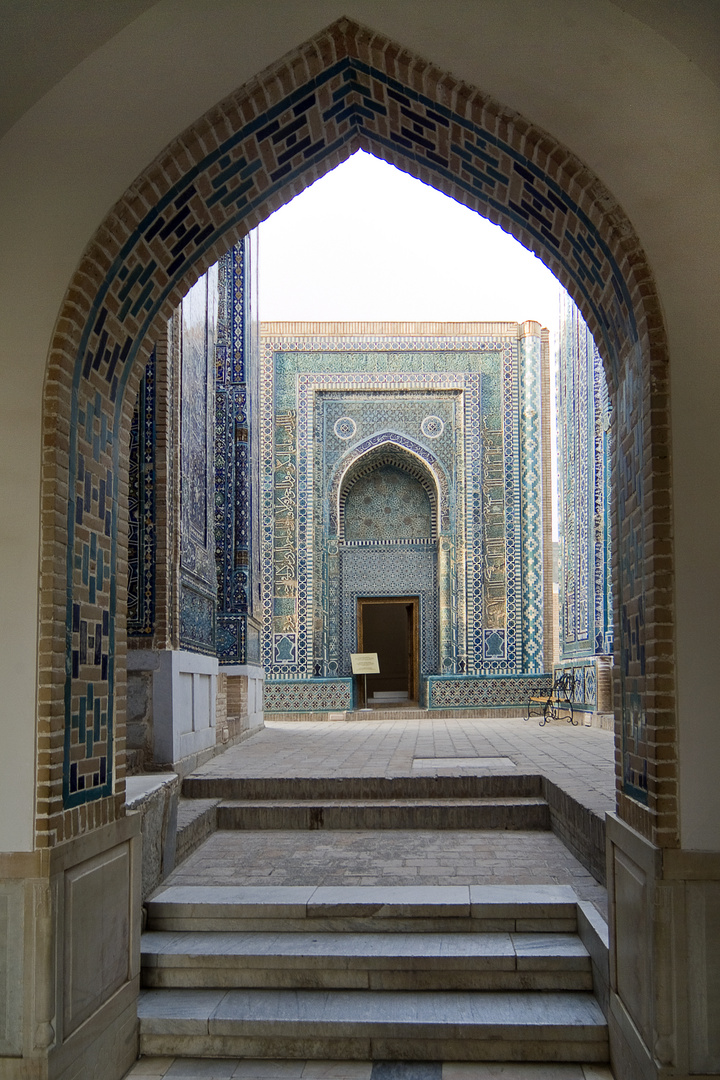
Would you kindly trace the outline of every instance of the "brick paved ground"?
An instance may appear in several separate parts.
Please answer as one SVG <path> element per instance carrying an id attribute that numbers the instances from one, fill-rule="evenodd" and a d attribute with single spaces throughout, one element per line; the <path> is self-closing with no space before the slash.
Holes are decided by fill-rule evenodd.
<path id="1" fill-rule="evenodd" d="M 329 830 L 325 831 L 218 832 L 208 840 L 167 879 L 167 884 L 408 884 L 551 883 L 572 884 L 581 898 L 591 900 L 605 916 L 607 907 L 606 892 L 551 832 L 381 830 Z M 409 720 L 403 719 L 336 722 L 268 722 L 264 730 L 198 769 L 196 775 L 258 777 L 387 776 L 466 772 L 465 768 L 419 770 L 412 765 L 417 758 L 506 757 L 516 764 L 518 772 L 543 772 L 585 806 L 600 814 L 614 808 L 613 734 L 598 729 L 556 724 L 541 729 L 534 720 L 461 718 Z"/>
<path id="2" fill-rule="evenodd" d="M 610 1070 L 601 1065 L 548 1064 L 544 1065 L 404 1062 L 392 1063 L 375 1062 L 299 1061 L 179 1059 L 157 1058 L 141 1058 L 127 1075 L 127 1080 L 209 1080 L 319 1080 L 613 1080 Z"/>
<path id="3" fill-rule="evenodd" d="M 217 832 L 171 874 L 164 884 L 393 884 L 548 883 L 572 884 L 580 898 L 590 900 L 606 916 L 607 894 L 553 833 L 537 832 L 383 830 L 375 831 L 320 831 Z M 467 773 L 466 768 L 418 769 L 412 765 L 416 758 L 459 757 L 509 757 L 520 772 L 542 772 L 583 805 L 600 815 L 614 808 L 613 735 L 598 729 L 557 724 L 542 728 L 518 718 L 496 719 L 409 719 L 336 722 L 267 722 L 266 729 L 200 768 L 199 775 L 258 777 L 386 776 Z M 372 1080 L 373 1066 L 371 1062 L 221 1061 L 145 1058 L 138 1062 L 127 1078 L 242 1078 L 246 1080 Z M 556 1065 L 417 1065 L 417 1078 L 403 1072 L 403 1080 L 425 1080 L 425 1071 L 437 1080 L 612 1080 L 611 1072 L 604 1066 Z"/>
<path id="4" fill-rule="evenodd" d="M 590 900 L 607 917 L 606 892 L 552 832 L 380 830 L 272 831 L 221 831 L 214 834 L 167 878 L 163 885 L 328 885 L 571 884 L 580 898 Z"/>

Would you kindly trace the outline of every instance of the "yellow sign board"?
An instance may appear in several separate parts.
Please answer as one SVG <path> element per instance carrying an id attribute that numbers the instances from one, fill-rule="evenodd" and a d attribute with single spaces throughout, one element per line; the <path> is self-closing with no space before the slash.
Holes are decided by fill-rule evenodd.
<path id="1" fill-rule="evenodd" d="M 351 655 L 352 674 L 370 674 L 379 673 L 378 653 L 355 653 Z"/>

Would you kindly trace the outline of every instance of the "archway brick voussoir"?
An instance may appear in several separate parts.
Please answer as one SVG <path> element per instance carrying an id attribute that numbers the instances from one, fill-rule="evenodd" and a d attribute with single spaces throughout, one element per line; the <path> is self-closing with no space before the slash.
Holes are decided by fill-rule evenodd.
<path id="1" fill-rule="evenodd" d="M 148 342 L 138 338 L 147 323 L 154 341 L 188 286 L 240 236 L 360 145 L 479 211 L 517 237 L 555 271 L 572 294 L 599 343 L 612 383 L 633 363 L 638 342 L 646 370 L 653 357 L 667 356 L 662 314 L 647 261 L 629 221 L 599 180 L 550 134 L 384 36 L 342 19 L 219 103 L 171 143 L 119 201 L 93 238 L 72 281 L 54 333 L 45 404 L 43 498 L 52 493 L 52 521 L 43 516 L 43 612 L 50 606 L 58 612 L 51 628 L 43 622 L 41 649 L 65 656 L 64 612 L 68 597 L 81 606 L 86 602 L 73 575 L 67 578 L 63 531 L 73 519 L 77 463 L 69 458 L 69 427 L 59 419 L 64 410 L 69 417 L 71 382 L 78 378 L 78 405 L 92 412 L 97 392 L 109 419 L 120 411 L 120 424 L 111 426 L 115 447 L 102 447 L 101 468 L 118 452 L 122 476 L 115 477 L 113 498 L 117 500 L 119 549 L 112 540 L 112 562 L 122 604 L 127 528 L 125 499 L 131 396 L 136 394 Z M 641 518 L 656 531 L 669 522 L 668 471 L 651 485 L 652 447 L 667 436 L 667 414 L 652 403 L 635 377 L 625 382 L 638 397 L 627 415 L 618 415 L 618 441 L 630 469 L 644 476 L 644 506 L 632 488 L 625 493 L 626 522 L 622 531 L 613 523 L 617 551 L 632 522 Z M 510 181 L 512 196 L 522 200 L 526 190 L 514 162 L 517 154 L 545 175 L 535 182 L 541 192 L 543 179 L 558 186 L 569 207 L 566 216 L 554 209 L 545 224 L 560 241 L 559 254 L 530 221 L 526 226 L 486 198 L 504 199 L 506 187 L 476 187 L 453 145 L 463 146 L 474 123 L 478 140 L 490 135 L 499 171 Z M 289 158 L 291 167 L 284 189 L 271 179 L 282 149 L 243 134 L 244 126 L 257 120 L 313 78 L 318 81 L 316 101 L 307 116 L 313 141 L 343 142 L 324 163 L 303 168 L 302 157 Z M 448 170 L 393 143 L 401 122 L 396 103 L 387 99 L 386 78 L 420 95 L 419 108 L 443 106 L 458 118 L 437 135 L 436 149 L 451 160 Z M 331 88 L 321 75 L 346 57 L 355 58 L 379 73 L 362 77 L 383 112 L 367 124 L 390 146 L 375 146 L 371 135 L 356 133 L 354 121 L 322 118 L 332 105 Z M 236 207 L 218 200 L 208 209 L 222 170 L 208 159 L 224 141 L 238 135 L 231 157 L 255 162 L 260 152 L 264 168 L 255 171 L 245 215 L 229 226 Z M 38 829 L 66 839 L 86 822 L 109 821 L 122 811 L 122 798 L 108 792 L 88 810 L 85 803 L 64 806 L 58 789 L 52 815 L 47 801 L 38 802 Z M 197 167 L 187 221 L 177 220 L 177 234 L 144 241 L 138 236 L 140 222 L 161 212 L 164 228 L 173 221 L 174 207 L 160 209 L 158 204 L 175 186 L 182 192 Z M 90 351 L 103 348 L 101 367 L 85 382 L 79 347 L 94 301 L 102 289 L 106 311 L 102 343 L 90 336 Z M 592 284 L 576 260 L 577 239 L 610 249 L 603 259 L 604 289 Z M 122 400 L 111 406 L 106 366 L 114 355 L 114 379 L 122 376 L 121 348 L 129 349 L 134 365 Z M 604 332 L 617 320 L 613 271 L 633 301 L 622 341 Z M 118 788 L 124 787 L 124 687 L 118 680 L 116 745 Z M 192 260 L 193 244 L 181 245 L 191 223 L 216 230 L 210 250 Z M 628 821 L 650 836 L 653 815 L 622 794 L 618 806 Z M 119 279 L 113 280 L 111 267 L 120 249 L 136 243 Z M 637 457 L 631 428 L 643 416 L 647 438 Z M 96 528 L 91 513 L 86 512 L 72 545 Z M 124 619 L 109 611 L 109 619 L 117 620 L 118 656 L 125 648 Z M 70 725 L 59 699 L 53 708 L 53 722 Z M 654 565 L 647 557 L 641 575 L 652 589 Z M 637 606 L 638 597 L 624 581 L 624 601 Z M 646 637 L 650 643 L 664 627 L 647 624 Z M 151 289 L 135 278 L 154 262 L 159 265 L 147 271 Z M 80 431 L 77 450 L 92 458 Z M 109 542 L 99 521 L 96 530 L 104 549 Z M 70 700 L 77 700 L 83 684 L 71 685 Z M 98 695 L 106 697 L 111 688 L 98 681 Z M 57 477 L 66 476 L 58 503 Z M 582 213 L 590 220 L 590 227 L 578 224 Z M 230 175 L 227 191 L 239 182 Z"/>

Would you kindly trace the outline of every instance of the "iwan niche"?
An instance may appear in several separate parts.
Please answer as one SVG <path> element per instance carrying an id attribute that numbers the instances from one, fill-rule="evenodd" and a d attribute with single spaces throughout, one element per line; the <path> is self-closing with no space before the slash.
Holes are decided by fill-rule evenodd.
<path id="1" fill-rule="evenodd" d="M 536 323 L 265 323 L 260 332 L 260 446 L 263 627 L 260 658 L 267 675 L 265 709 L 293 710 L 351 707 L 350 656 L 363 642 L 363 602 L 385 598 L 416 611 L 409 624 L 408 671 L 415 667 L 418 699 L 429 707 L 519 704 L 527 695 L 524 676 L 551 671 L 551 600 L 550 416 L 547 333 Z"/>

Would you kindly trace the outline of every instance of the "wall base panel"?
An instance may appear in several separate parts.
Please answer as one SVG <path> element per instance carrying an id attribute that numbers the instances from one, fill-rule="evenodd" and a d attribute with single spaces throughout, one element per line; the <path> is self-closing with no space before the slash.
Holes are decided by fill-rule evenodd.
<path id="1" fill-rule="evenodd" d="M 612 813 L 607 816 L 607 857 L 610 924 L 610 1044 L 615 1080 L 682 1080 L 686 1077 L 720 1076 L 720 979 L 720 857 L 717 853 L 659 849 Z"/>

